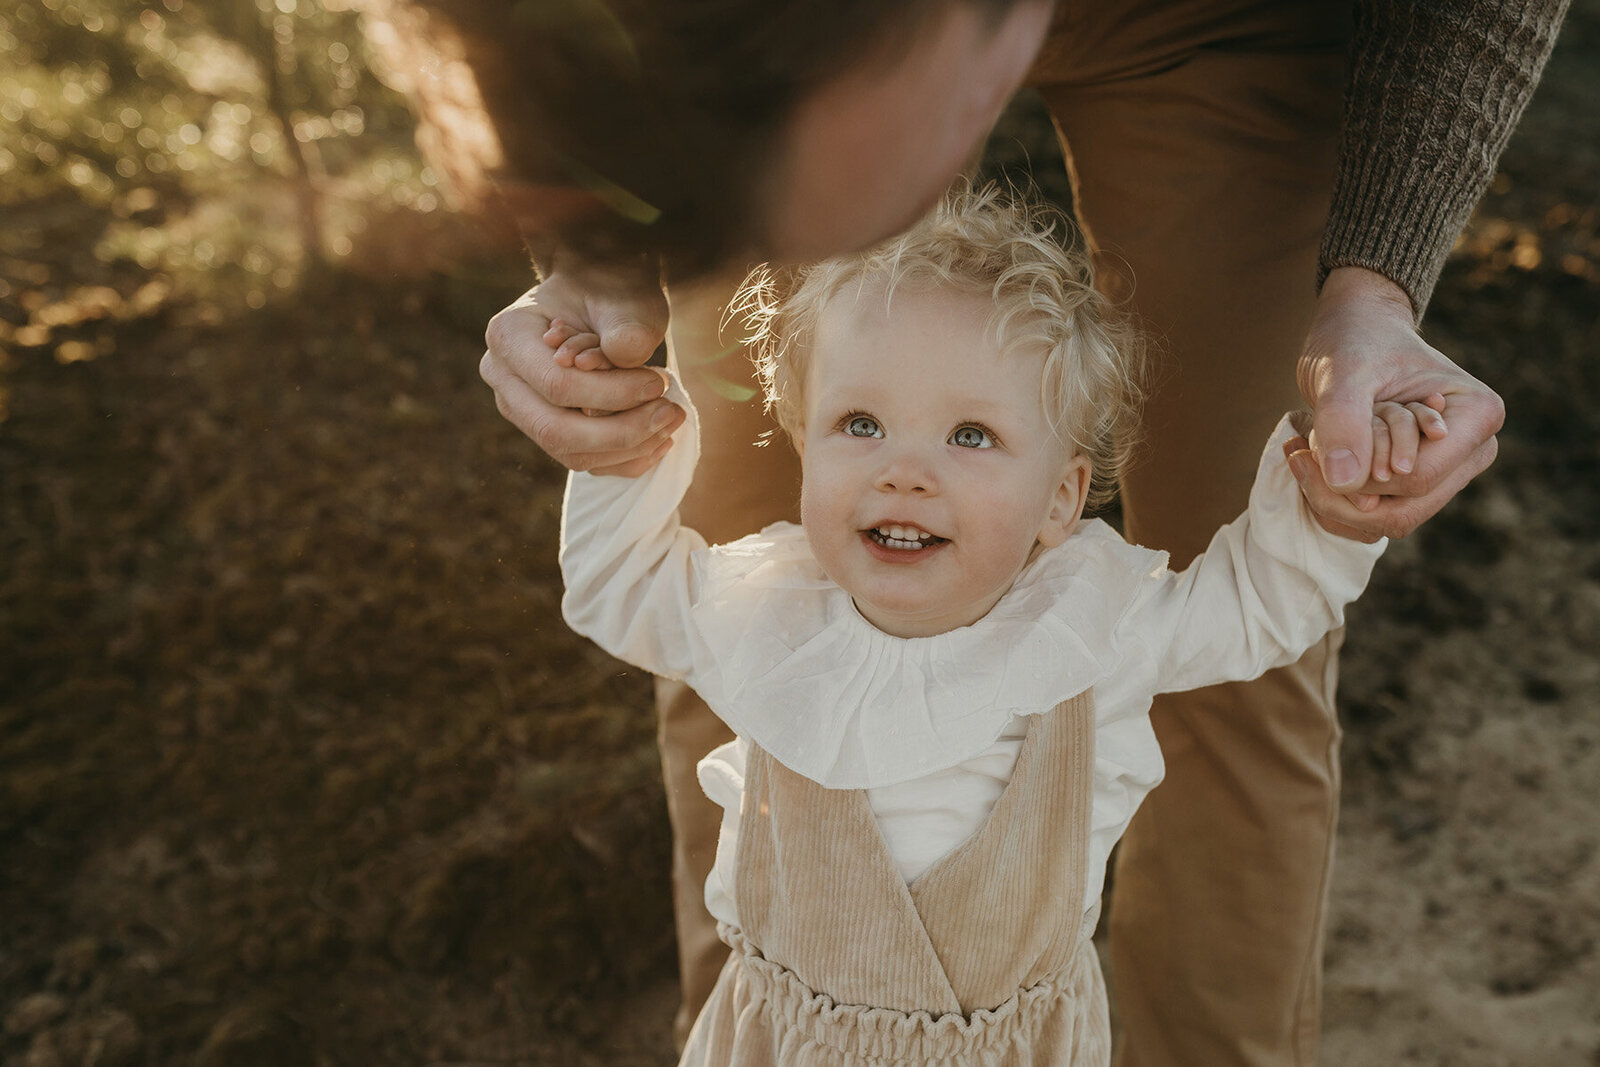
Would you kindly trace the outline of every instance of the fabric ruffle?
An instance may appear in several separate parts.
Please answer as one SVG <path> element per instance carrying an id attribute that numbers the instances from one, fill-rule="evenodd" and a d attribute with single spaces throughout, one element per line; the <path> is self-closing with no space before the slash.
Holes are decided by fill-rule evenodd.
<path id="1" fill-rule="evenodd" d="M 1142 584 L 1165 573 L 1167 554 L 1129 545 L 1105 523 L 1091 519 L 1060 547 L 1041 553 L 990 613 L 972 625 L 931 637 L 899 638 L 880 632 L 860 615 L 847 593 L 825 578 L 797 524 L 779 523 L 747 538 L 697 554 L 697 594 L 690 616 L 693 640 L 702 644 L 717 669 L 698 673 L 689 681 L 733 731 L 763 747 L 788 768 L 829 788 L 879 788 L 952 767 L 993 744 L 1014 715 L 1040 714 L 1102 681 L 1116 660 L 1111 637 Z"/>

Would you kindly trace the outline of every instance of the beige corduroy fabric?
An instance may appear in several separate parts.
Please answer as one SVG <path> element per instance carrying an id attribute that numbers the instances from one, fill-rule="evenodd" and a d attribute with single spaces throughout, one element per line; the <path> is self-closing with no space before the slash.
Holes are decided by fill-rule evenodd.
<path id="1" fill-rule="evenodd" d="M 1032 1065 L 1102 1065 L 1109 1062 L 1110 1036 L 1105 990 L 1084 909 L 1094 738 L 1093 697 L 1088 692 L 1035 719 L 1021 748 L 1012 779 L 982 828 L 907 887 L 889 854 L 862 790 L 827 790 L 787 769 L 758 747 L 751 746 L 743 804 L 735 891 L 742 930 L 722 930 L 734 950 L 687 1044 L 682 1063 L 774 1067 L 876 1067 L 893 1064 L 1005 1067 Z"/>

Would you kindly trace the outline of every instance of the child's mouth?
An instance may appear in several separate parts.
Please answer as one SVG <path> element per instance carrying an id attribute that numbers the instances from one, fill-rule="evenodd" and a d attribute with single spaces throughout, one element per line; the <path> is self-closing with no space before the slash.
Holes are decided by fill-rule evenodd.
<path id="1" fill-rule="evenodd" d="M 867 538 L 874 543 L 889 549 L 904 550 L 919 550 L 947 542 L 947 539 L 928 533 L 915 527 L 897 524 L 890 524 L 869 529 L 864 532 Z"/>

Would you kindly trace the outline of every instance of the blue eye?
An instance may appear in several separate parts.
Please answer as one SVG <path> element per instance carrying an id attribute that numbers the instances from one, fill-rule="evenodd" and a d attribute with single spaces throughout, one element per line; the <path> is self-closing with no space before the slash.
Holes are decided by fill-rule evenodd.
<path id="1" fill-rule="evenodd" d="M 869 416 L 857 415 L 849 418 L 844 427 L 845 433 L 851 436 L 866 438 L 880 438 L 884 436 L 882 428 L 877 421 Z"/>
<path id="2" fill-rule="evenodd" d="M 964 448 L 994 448 L 994 442 L 989 432 L 979 426 L 971 425 L 964 425 L 956 429 L 948 439 L 949 443 Z"/>

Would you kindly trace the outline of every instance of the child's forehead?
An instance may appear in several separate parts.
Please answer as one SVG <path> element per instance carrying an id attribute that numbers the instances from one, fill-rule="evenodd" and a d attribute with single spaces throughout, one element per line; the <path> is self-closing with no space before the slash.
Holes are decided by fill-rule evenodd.
<path id="1" fill-rule="evenodd" d="M 807 369 L 807 391 L 813 400 L 827 404 L 847 401 L 878 403 L 880 399 L 912 404 L 950 403 L 975 408 L 987 404 L 1029 412 L 1042 404 L 1041 381 L 1045 355 L 1037 346 L 1000 345 L 980 302 L 949 304 L 934 293 L 924 293 L 928 298 L 902 304 L 897 314 L 884 315 L 885 308 L 841 308 L 838 315 L 821 323 Z"/>
<path id="2" fill-rule="evenodd" d="M 867 279 L 841 287 L 819 304 L 812 334 L 812 366 L 841 348 L 854 351 L 862 347 L 905 349 L 934 355 L 922 346 L 936 350 L 957 349 L 972 363 L 998 358 L 1037 371 L 1050 344 L 1035 327 L 1041 317 L 1035 312 L 999 306 L 992 292 L 973 285 L 937 282 L 905 282 L 891 287 L 879 279 Z"/>
<path id="3" fill-rule="evenodd" d="M 879 274 L 866 274 L 839 285 L 820 302 L 818 321 L 875 322 L 894 317 L 901 306 L 912 305 L 921 308 L 935 304 L 947 315 L 982 325 L 988 324 L 996 315 L 997 307 L 991 290 L 976 283 L 952 279 L 894 278 Z"/>

